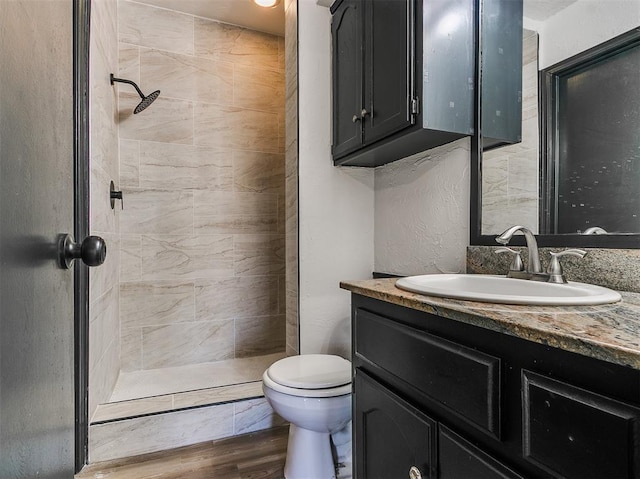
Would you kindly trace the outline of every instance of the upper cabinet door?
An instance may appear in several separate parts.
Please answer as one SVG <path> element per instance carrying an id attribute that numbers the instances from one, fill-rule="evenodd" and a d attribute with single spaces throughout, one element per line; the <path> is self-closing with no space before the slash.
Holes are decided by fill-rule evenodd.
<path id="1" fill-rule="evenodd" d="M 475 96 L 474 88 L 476 63 L 478 52 L 478 46 L 475 40 L 479 12 L 476 0 L 429 0 L 422 3 L 422 31 L 423 35 L 422 54 L 423 68 L 422 77 L 423 103 L 423 120 L 425 128 L 438 131 L 454 132 L 463 135 L 472 135 L 474 130 Z"/>
<path id="2" fill-rule="evenodd" d="M 482 103 L 481 120 L 483 145 L 485 149 L 520 142 L 522 137 L 522 112 L 523 32 L 522 28 L 523 16 L 523 2 L 519 0 L 483 0 L 481 64 L 481 99 Z"/>
<path id="3" fill-rule="evenodd" d="M 364 124 L 364 143 L 367 144 L 390 135 L 411 125 L 412 121 L 410 106 L 412 97 L 414 60 L 413 47 L 413 0 L 376 0 L 362 3 L 365 9 L 364 76 L 364 109 L 362 113 Z"/>
<path id="4" fill-rule="evenodd" d="M 339 157 L 360 147 L 362 143 L 362 108 L 363 103 L 362 92 L 362 34 L 363 2 L 359 0 L 344 0 L 333 14 L 332 28 L 333 48 L 333 129 L 333 157 Z"/>

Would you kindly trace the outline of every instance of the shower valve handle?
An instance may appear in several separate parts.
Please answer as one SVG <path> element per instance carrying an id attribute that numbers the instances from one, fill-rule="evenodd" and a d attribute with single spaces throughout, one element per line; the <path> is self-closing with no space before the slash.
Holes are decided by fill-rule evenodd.
<path id="1" fill-rule="evenodd" d="M 123 196 L 122 191 L 111 191 L 110 194 L 111 208 L 114 209 L 115 205 L 115 200 L 117 199 L 121 201 L 121 209 L 124 209 L 123 204 Z"/>
<path id="2" fill-rule="evenodd" d="M 113 181 L 111 181 L 110 184 L 110 203 L 111 209 L 115 209 L 115 200 L 117 199 L 121 201 L 121 209 L 124 209 L 123 204 L 123 192 L 120 190 L 115 190 L 115 185 Z"/>

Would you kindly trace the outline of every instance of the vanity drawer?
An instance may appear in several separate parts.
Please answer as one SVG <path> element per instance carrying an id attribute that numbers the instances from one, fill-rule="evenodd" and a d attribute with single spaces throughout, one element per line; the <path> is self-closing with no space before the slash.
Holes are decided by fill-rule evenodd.
<path id="1" fill-rule="evenodd" d="M 640 478 L 640 409 L 557 380 L 524 370 L 522 374 L 523 398 L 523 457 L 556 477 L 583 479 Z"/>
<path id="2" fill-rule="evenodd" d="M 459 479 L 463 478 L 486 479 L 524 479 L 522 476 L 490 456 L 474 445 L 440 423 L 438 433 L 439 455 L 439 479 Z"/>
<path id="3" fill-rule="evenodd" d="M 499 438 L 500 434 L 500 397 L 501 363 L 500 359 L 431 334 L 410 327 L 372 313 L 363 309 L 356 309 L 354 316 L 355 334 L 354 350 L 357 355 L 373 363 L 449 409 L 467 421 Z"/>

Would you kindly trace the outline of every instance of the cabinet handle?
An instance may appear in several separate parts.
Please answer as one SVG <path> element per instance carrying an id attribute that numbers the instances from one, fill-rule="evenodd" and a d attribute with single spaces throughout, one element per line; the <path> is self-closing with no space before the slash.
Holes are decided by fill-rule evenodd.
<path id="1" fill-rule="evenodd" d="M 360 121 L 360 119 L 355 113 L 352 118 L 352 122 L 355 123 L 359 121 Z"/>
<path id="2" fill-rule="evenodd" d="M 362 109 L 361 112 L 361 119 L 364 119 L 368 114 L 370 117 L 371 113 L 365 109 Z"/>
<path id="3" fill-rule="evenodd" d="M 422 475 L 420 471 L 416 466 L 412 466 L 409 471 L 409 478 L 412 479 L 422 479 Z"/>

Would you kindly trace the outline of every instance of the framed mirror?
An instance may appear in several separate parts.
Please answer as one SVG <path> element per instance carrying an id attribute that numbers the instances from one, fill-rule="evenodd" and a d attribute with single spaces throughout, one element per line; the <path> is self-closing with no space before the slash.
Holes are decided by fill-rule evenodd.
<path id="1" fill-rule="evenodd" d="M 617 248 L 640 248 L 640 92 L 640 0 L 524 0 L 522 119 L 522 142 L 515 144 L 483 151 L 481 138 L 474 137 L 472 142 L 471 245 L 496 245 L 494 238 L 511 225 L 522 224 L 537 234 L 539 245 Z"/>

